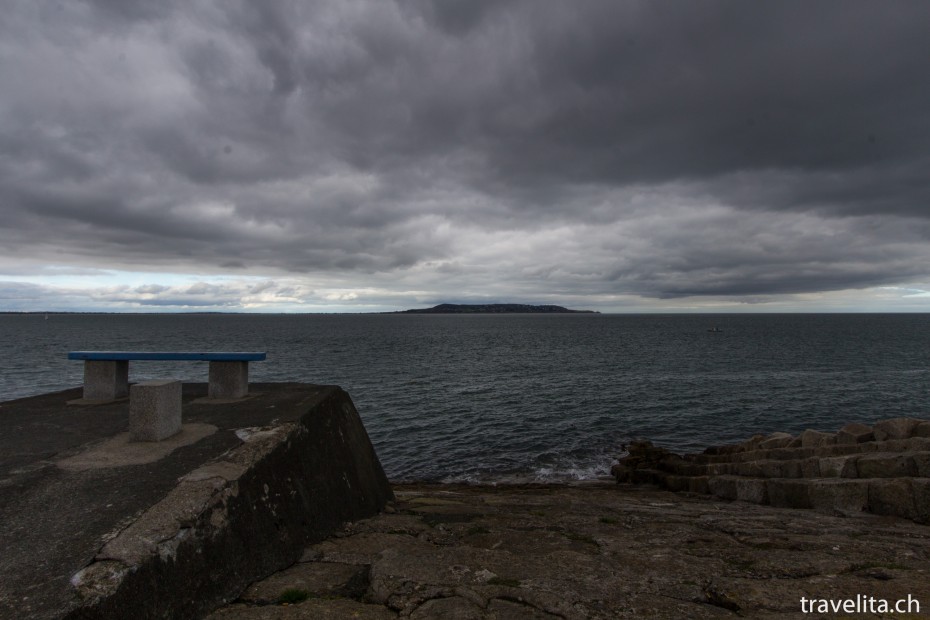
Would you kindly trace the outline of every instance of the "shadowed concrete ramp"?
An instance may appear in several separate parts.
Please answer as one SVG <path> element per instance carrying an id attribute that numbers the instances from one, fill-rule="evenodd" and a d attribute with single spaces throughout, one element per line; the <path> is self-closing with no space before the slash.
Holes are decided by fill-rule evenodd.
<path id="1" fill-rule="evenodd" d="M 252 384 L 250 397 L 236 401 L 208 402 L 206 384 L 185 384 L 184 389 L 183 432 L 157 444 L 128 442 L 128 400 L 93 406 L 67 405 L 81 396 L 78 389 L 2 403 L 0 413 L 0 618 L 200 617 L 220 603 L 233 598 L 250 582 L 296 562 L 306 544 L 322 540 L 346 521 L 376 514 L 393 495 L 352 401 L 339 387 L 301 384 Z"/>

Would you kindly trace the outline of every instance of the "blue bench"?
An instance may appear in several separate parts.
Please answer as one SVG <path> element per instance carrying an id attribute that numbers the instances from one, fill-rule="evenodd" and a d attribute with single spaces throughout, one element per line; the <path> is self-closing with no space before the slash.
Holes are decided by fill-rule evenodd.
<path id="1" fill-rule="evenodd" d="M 68 360 L 84 360 L 84 388 L 83 399 L 88 400 L 113 400 L 127 396 L 129 392 L 128 379 L 128 361 L 209 361 L 209 382 L 208 397 L 215 399 L 232 399 L 244 397 L 248 392 L 248 362 L 266 360 L 266 352 L 144 352 L 122 351 L 73 351 L 68 353 Z"/>

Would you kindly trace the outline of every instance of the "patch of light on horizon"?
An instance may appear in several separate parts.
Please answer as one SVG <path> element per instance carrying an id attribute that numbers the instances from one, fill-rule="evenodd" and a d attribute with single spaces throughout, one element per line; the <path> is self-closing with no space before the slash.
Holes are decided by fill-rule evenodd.
<path id="1" fill-rule="evenodd" d="M 232 282 L 252 282 L 270 279 L 262 276 L 236 275 L 213 275 L 167 272 L 150 272 L 101 269 L 78 269 L 62 266 L 47 266 L 44 273 L 25 275 L 6 275 L 0 276 L 1 281 L 26 283 L 54 287 L 66 287 L 72 289 L 93 289 L 120 286 L 135 287 L 154 284 L 165 286 L 180 286 L 198 283 L 216 284 Z"/>
<path id="2" fill-rule="evenodd" d="M 901 298 L 930 297 L 930 291 L 914 286 L 889 286 L 887 287 L 878 287 L 878 290 L 887 291 L 898 293 Z"/>

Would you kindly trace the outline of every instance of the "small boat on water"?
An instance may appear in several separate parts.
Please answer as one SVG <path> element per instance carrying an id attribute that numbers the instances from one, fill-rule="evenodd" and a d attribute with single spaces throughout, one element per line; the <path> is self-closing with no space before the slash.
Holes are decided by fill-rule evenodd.
<path id="1" fill-rule="evenodd" d="M 724 331 L 717 327 L 716 326 L 712 328 L 707 330 L 708 332 L 717 333 Z"/>

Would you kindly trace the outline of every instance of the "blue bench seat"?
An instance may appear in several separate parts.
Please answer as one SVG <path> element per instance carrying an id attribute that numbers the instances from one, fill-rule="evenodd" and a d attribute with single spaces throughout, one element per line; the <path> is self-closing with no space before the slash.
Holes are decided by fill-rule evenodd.
<path id="1" fill-rule="evenodd" d="M 266 360 L 266 352 L 203 352 L 179 351 L 175 352 L 111 351 L 70 351 L 67 359 L 84 361 L 84 399 L 91 401 L 107 401 L 128 396 L 128 361 L 209 361 L 209 382 L 208 397 L 215 399 L 232 399 L 244 397 L 248 392 L 248 362 Z"/>
<path id="2" fill-rule="evenodd" d="M 160 361 L 261 361 L 266 359 L 266 353 L 262 352 L 142 352 L 120 351 L 75 351 L 67 353 L 69 360 L 122 361 L 132 361 L 137 360 Z"/>

